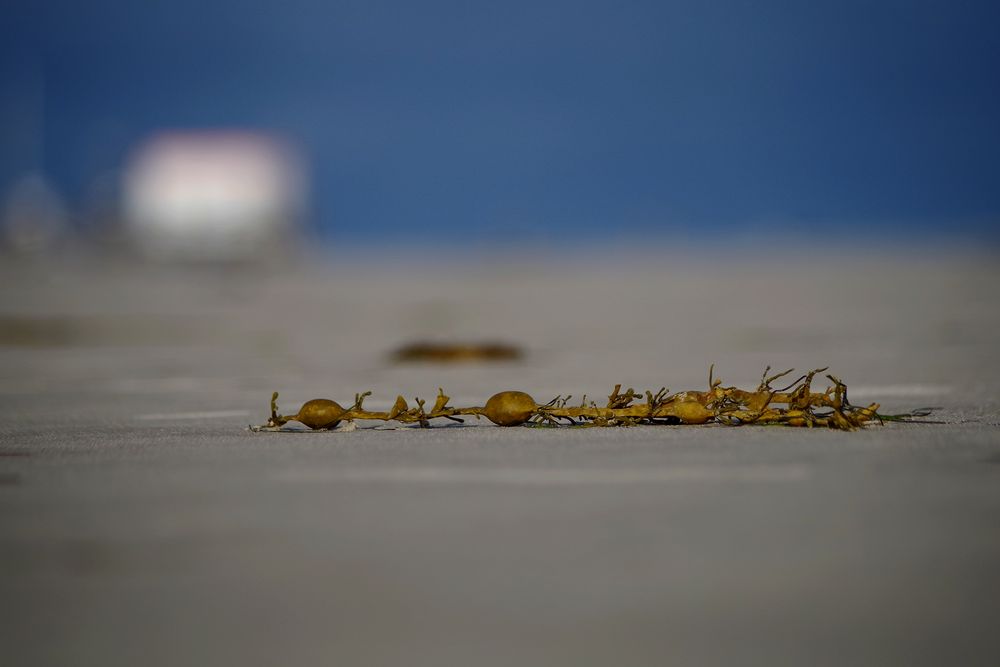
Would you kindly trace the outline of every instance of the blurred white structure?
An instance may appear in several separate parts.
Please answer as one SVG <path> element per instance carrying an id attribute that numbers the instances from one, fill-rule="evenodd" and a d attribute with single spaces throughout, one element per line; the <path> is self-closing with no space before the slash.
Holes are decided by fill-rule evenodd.
<path id="1" fill-rule="evenodd" d="M 286 143 L 270 135 L 247 132 L 163 132 L 141 145 L 125 171 L 123 191 L 125 222 L 129 233 L 143 252 L 158 259 L 220 261 L 245 260 L 266 254 L 269 249 L 286 248 L 304 213 L 306 190 L 303 164 L 298 154 Z"/>

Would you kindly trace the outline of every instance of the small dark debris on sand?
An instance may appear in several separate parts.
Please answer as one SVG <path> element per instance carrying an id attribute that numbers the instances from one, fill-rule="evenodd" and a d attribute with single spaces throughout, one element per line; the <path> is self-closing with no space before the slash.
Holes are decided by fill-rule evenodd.
<path id="1" fill-rule="evenodd" d="M 523 350 L 517 346 L 498 342 L 476 343 L 443 343 L 419 341 L 404 345 L 392 353 L 392 360 L 397 363 L 423 362 L 436 363 L 462 363 L 488 361 L 492 362 L 516 361 L 524 356 Z"/>

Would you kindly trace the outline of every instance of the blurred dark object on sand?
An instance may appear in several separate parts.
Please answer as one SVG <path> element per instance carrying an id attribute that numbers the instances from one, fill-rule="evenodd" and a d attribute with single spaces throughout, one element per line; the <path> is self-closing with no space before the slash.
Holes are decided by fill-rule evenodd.
<path id="1" fill-rule="evenodd" d="M 399 363 L 421 362 L 438 363 L 458 363 L 508 361 L 520 360 L 524 354 L 522 349 L 513 345 L 495 342 L 481 343 L 444 343 L 419 341 L 404 345 L 393 352 L 391 356 L 393 361 Z"/>

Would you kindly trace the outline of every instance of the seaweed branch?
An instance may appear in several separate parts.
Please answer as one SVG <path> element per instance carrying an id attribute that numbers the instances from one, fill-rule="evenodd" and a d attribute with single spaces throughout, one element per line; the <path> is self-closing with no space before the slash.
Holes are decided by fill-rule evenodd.
<path id="1" fill-rule="evenodd" d="M 364 408 L 364 399 L 371 395 L 370 391 L 355 394 L 354 405 L 346 409 L 330 399 L 314 399 L 305 403 L 296 414 L 285 416 L 278 413 L 277 392 L 271 396 L 269 420 L 261 429 L 277 430 L 290 421 L 298 421 L 313 430 L 334 429 L 339 423 L 357 420 L 393 421 L 430 428 L 432 420 L 443 419 L 463 423 L 461 416 L 483 416 L 499 426 L 581 426 L 690 425 L 713 424 L 730 426 L 759 425 L 856 430 L 868 425 L 890 422 L 932 424 L 943 423 L 925 419 L 936 408 L 922 408 L 905 413 L 889 415 L 880 413 L 878 402 L 863 407 L 850 404 L 846 384 L 835 375 L 826 374 L 831 383 L 823 392 L 812 391 L 813 378 L 829 369 L 819 368 L 804 374 L 786 386 L 774 388 L 773 383 L 793 373 L 793 368 L 773 375 L 767 367 L 756 389 L 751 391 L 724 386 L 722 380 L 715 378 L 714 365 L 710 367 L 708 390 L 671 393 L 665 388 L 641 392 L 616 384 L 603 407 L 584 397 L 579 406 L 569 406 L 571 395 L 560 395 L 540 405 L 527 393 L 511 390 L 494 394 L 484 406 L 449 407 L 451 399 L 441 387 L 429 412 L 424 399 L 414 398 L 416 407 L 411 407 L 401 395 L 388 411 L 369 411 Z"/>

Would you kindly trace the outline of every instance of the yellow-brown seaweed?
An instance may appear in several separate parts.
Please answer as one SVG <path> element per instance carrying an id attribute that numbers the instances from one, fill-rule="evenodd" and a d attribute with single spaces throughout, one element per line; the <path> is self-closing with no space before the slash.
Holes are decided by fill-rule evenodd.
<path id="1" fill-rule="evenodd" d="M 786 387 L 775 389 L 771 383 L 790 374 L 792 370 L 768 376 L 768 367 L 755 391 L 726 387 L 709 372 L 709 390 L 669 393 L 666 388 L 641 394 L 630 388 L 623 392 L 617 384 L 603 407 L 585 400 L 578 406 L 567 406 L 568 399 L 560 396 L 541 406 L 526 392 L 509 390 L 496 393 L 482 406 L 458 408 L 448 406 L 450 398 L 440 389 L 433 407 L 428 411 L 423 400 L 416 397 L 414 408 L 400 395 L 389 411 L 370 411 L 363 408 L 364 399 L 372 392 L 357 394 L 353 406 L 346 409 L 330 399 L 314 399 L 305 403 L 295 415 L 283 416 L 277 413 L 277 391 L 271 398 L 271 416 L 264 428 L 279 428 L 291 421 L 297 421 L 314 430 L 331 429 L 344 422 L 355 420 L 395 421 L 429 427 L 431 420 L 442 418 L 462 422 L 462 416 L 484 416 L 498 426 L 569 424 L 579 426 L 690 425 L 715 424 L 732 426 L 754 424 L 853 430 L 884 419 L 901 420 L 878 414 L 879 404 L 874 402 L 866 407 L 853 406 L 848 402 L 846 385 L 834 375 L 825 375 L 833 383 L 823 392 L 813 392 L 811 386 L 813 379 L 827 368 L 817 369 L 803 375 Z"/>

